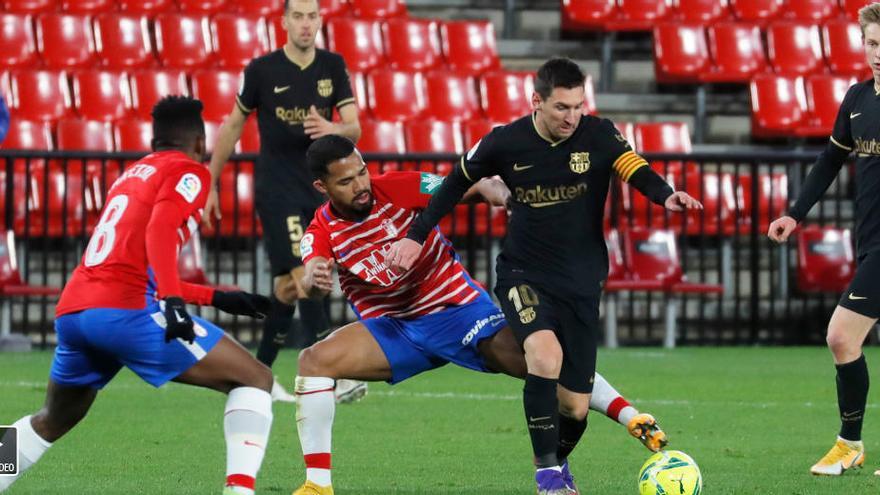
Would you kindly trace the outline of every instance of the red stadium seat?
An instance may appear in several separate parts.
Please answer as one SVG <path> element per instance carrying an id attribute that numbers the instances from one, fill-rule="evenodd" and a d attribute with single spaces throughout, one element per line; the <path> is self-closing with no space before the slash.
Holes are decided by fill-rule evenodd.
<path id="1" fill-rule="evenodd" d="M 342 55 L 346 62 L 348 69 L 354 71 L 367 71 L 384 63 L 384 55 L 380 25 L 378 21 L 343 18 L 335 18 L 327 21 L 326 26 L 328 49 Z"/>
<path id="2" fill-rule="evenodd" d="M 369 101 L 369 107 L 374 117 L 380 120 L 406 120 L 417 116 L 425 109 L 424 83 L 422 74 L 418 72 L 408 72 L 383 69 L 376 69 L 369 73 L 366 78 Z"/>
<path id="3" fill-rule="evenodd" d="M 157 54 L 162 65 L 166 67 L 177 68 L 198 68 L 209 64 L 212 60 L 211 36 L 208 18 L 195 15 L 168 13 L 162 13 L 157 15 L 154 22 Z"/>
<path id="4" fill-rule="evenodd" d="M 679 23 L 661 23 L 655 27 L 653 32 L 654 44 L 655 75 L 658 82 L 663 83 L 699 82 L 700 75 L 704 73 L 711 64 L 703 27 L 699 25 Z"/>
<path id="5" fill-rule="evenodd" d="M 858 12 L 861 8 L 874 2 L 874 0 L 840 0 L 841 6 L 844 13 L 845 17 L 851 21 L 856 22 L 858 21 Z"/>
<path id="6" fill-rule="evenodd" d="M 713 68 L 702 75 L 701 80 L 705 82 L 748 82 L 754 74 L 763 71 L 766 67 L 766 63 L 760 29 L 756 26 L 746 24 L 727 22 L 723 22 L 709 26 L 708 31 L 709 50 L 713 60 Z"/>
<path id="7" fill-rule="evenodd" d="M 58 8 L 58 4 L 57 0 L 5 0 L 2 4 L 3 10 L 8 12 L 30 14 L 35 14 L 49 12 L 55 12 Z"/>
<path id="8" fill-rule="evenodd" d="M 691 141 L 688 126 L 683 122 L 646 122 L 635 124 L 633 132 L 635 150 L 640 153 L 691 153 Z"/>
<path id="9" fill-rule="evenodd" d="M 62 290 L 60 287 L 33 285 L 27 283 L 19 270 L 15 247 L 16 243 L 13 231 L 7 230 L 0 238 L 0 294 L 3 298 L 20 297 L 59 296 Z M 9 323 L 11 317 L 9 313 L 11 309 L 7 299 L 3 303 L 3 314 L 2 318 L 4 327 Z M 10 328 L 2 328 L 2 334 L 6 335 L 10 332 Z"/>
<path id="10" fill-rule="evenodd" d="M 239 143 L 240 148 L 242 153 L 258 153 L 260 149 L 260 139 L 257 119 L 254 117 L 250 117 L 246 119 Z"/>
<path id="11" fill-rule="evenodd" d="M 136 117 L 127 117 L 116 121 L 114 128 L 114 147 L 116 151 L 125 152 L 147 152 L 151 151 L 152 125 L 150 121 Z"/>
<path id="12" fill-rule="evenodd" d="M 406 3 L 402 0 L 349 0 L 352 16 L 361 19 L 382 19 L 394 17 L 407 17 Z"/>
<path id="13" fill-rule="evenodd" d="M 857 23 L 836 18 L 825 23 L 823 27 L 823 45 L 825 58 L 829 67 L 833 73 L 843 75 L 854 75 L 861 76 L 868 68 L 862 41 L 861 29 Z"/>
<path id="14" fill-rule="evenodd" d="M 166 95 L 188 95 L 189 91 L 187 86 L 185 73 L 180 70 L 138 70 L 129 75 L 132 98 L 132 108 L 139 117 L 150 119 L 152 108 L 159 99 Z"/>
<path id="15" fill-rule="evenodd" d="M 583 115 L 596 115 L 597 113 L 594 84 L 591 75 L 587 73 L 585 80 L 584 88 L 585 90 L 585 98 L 582 110 Z"/>
<path id="16" fill-rule="evenodd" d="M 94 30 L 97 54 L 102 65 L 110 68 L 121 69 L 151 67 L 156 65 L 156 60 L 152 52 L 152 44 L 147 16 L 111 13 L 103 13 L 94 18 Z"/>
<path id="17" fill-rule="evenodd" d="M 211 15 L 230 10 L 226 5 L 226 0 L 176 0 L 180 11 L 186 13 Z"/>
<path id="18" fill-rule="evenodd" d="M 213 151 L 213 147 L 217 140 L 217 136 L 221 125 L 221 121 L 204 120 L 205 130 L 206 149 L 207 153 L 211 153 Z M 239 150 L 239 146 L 237 142 L 234 151 L 236 154 Z"/>
<path id="19" fill-rule="evenodd" d="M 53 121 L 63 116 L 70 114 L 71 100 L 66 76 L 63 72 L 46 70 L 17 70 L 10 73 L 10 82 L 12 99 L 10 106 L 13 120 L 20 118 L 32 120 L 48 120 Z"/>
<path id="20" fill-rule="evenodd" d="M 235 106 L 235 99 L 240 83 L 241 72 L 237 72 L 207 69 L 197 71 L 192 74 L 192 95 L 202 101 L 204 106 L 203 119 L 211 121 L 222 121 Z"/>
<path id="21" fill-rule="evenodd" d="M 425 111 L 426 115 L 436 119 L 469 121 L 481 116 L 479 96 L 477 92 L 476 81 L 470 75 L 462 73 L 455 73 L 444 70 L 436 70 L 425 74 L 426 94 L 427 103 Z"/>
<path id="22" fill-rule="evenodd" d="M 319 3 L 319 10 L 320 14 L 325 21 L 331 18 L 336 17 L 345 16 L 349 14 L 349 2 L 346 0 L 325 0 L 320 2 Z"/>
<path id="23" fill-rule="evenodd" d="M 22 149 L 29 150 L 50 151 L 54 149 L 52 135 L 52 126 L 47 122 L 26 120 L 22 118 L 14 118 L 10 120 L 9 129 L 5 139 L 0 146 L 3 149 Z M 0 190 L 4 189 L 0 186 Z"/>
<path id="24" fill-rule="evenodd" d="M 606 21 L 611 20 L 616 13 L 616 4 L 615 0 L 562 0 L 562 30 L 581 30 L 602 29 Z"/>
<path id="25" fill-rule="evenodd" d="M 363 153 L 378 153 L 401 154 L 407 153 L 403 125 L 400 121 L 382 121 L 363 119 L 361 123 L 361 135 L 356 147 Z M 371 161 L 367 163 L 369 169 L 372 174 L 379 174 L 382 168 L 391 168 L 396 169 L 400 167 L 400 162 L 391 161 L 383 164 Z"/>
<path id="26" fill-rule="evenodd" d="M 0 67 L 9 68 L 34 66 L 38 60 L 34 34 L 30 16 L 25 14 L 0 13 Z"/>
<path id="27" fill-rule="evenodd" d="M 382 27 L 384 46 L 390 66 L 394 69 L 423 71 L 437 67 L 443 60 L 439 39 L 439 32 L 437 22 L 433 20 L 422 19 L 394 18 L 385 22 Z"/>
<path id="28" fill-rule="evenodd" d="M 485 114 L 491 121 L 500 122 L 509 122 L 530 113 L 532 109 L 531 98 L 534 91 L 534 77 L 532 72 L 526 72 L 493 71 L 485 74 L 480 78 L 481 105 Z"/>
<path id="29" fill-rule="evenodd" d="M 758 208 L 758 222 L 757 231 L 758 235 L 764 235 L 768 230 L 770 222 L 784 213 L 788 207 L 788 179 L 786 173 L 759 173 L 758 178 L 758 199 L 753 201 L 752 178 L 751 174 L 740 175 L 737 186 L 736 197 L 738 208 L 739 218 L 737 222 L 741 234 L 746 235 L 751 233 L 753 207 L 757 204 Z"/>
<path id="30" fill-rule="evenodd" d="M 850 77 L 820 74 L 810 76 L 805 79 L 805 92 L 807 111 L 805 125 L 796 130 L 796 134 L 803 136 L 823 137 L 831 135 L 838 110 L 849 87 L 859 81 L 854 77 Z"/>
<path id="31" fill-rule="evenodd" d="M 459 122 L 454 122 L 430 119 L 416 119 L 405 123 L 405 137 L 407 150 L 411 153 L 450 153 L 461 154 L 464 149 Z M 417 165 L 419 170 L 447 176 L 453 166 L 452 162 L 424 162 Z"/>
<path id="32" fill-rule="evenodd" d="M 235 12 L 251 15 L 270 16 L 275 16 L 279 17 L 283 14 L 284 8 L 284 1 L 280 2 L 276 0 L 228 0 L 227 3 L 228 8 L 233 8 Z M 322 4 L 326 2 L 319 2 Z"/>
<path id="33" fill-rule="evenodd" d="M 287 33 L 282 24 L 282 18 L 279 14 L 278 16 L 272 16 L 266 19 L 267 23 L 269 46 L 270 50 L 276 50 L 281 49 L 283 45 L 287 42 Z M 322 49 L 326 47 L 326 41 L 322 30 L 318 30 L 315 41 L 316 47 Z"/>
<path id="34" fill-rule="evenodd" d="M 453 153 L 460 154 L 464 149 L 459 122 L 430 119 L 416 119 L 405 123 L 405 138 L 407 150 L 412 153 Z"/>
<path id="35" fill-rule="evenodd" d="M 472 119 L 462 122 L 462 128 L 463 142 L 466 148 L 469 149 L 473 146 L 497 125 L 485 119 Z"/>
<path id="36" fill-rule="evenodd" d="M 847 288 L 855 273 L 856 266 L 850 230 L 811 225 L 802 228 L 797 232 L 798 245 L 797 284 L 798 290 L 804 293 L 817 293 L 826 292 L 841 293 Z"/>
<path id="37" fill-rule="evenodd" d="M 362 130 L 361 136 L 357 144 L 360 151 L 364 153 L 381 153 L 402 154 L 407 152 L 404 134 L 403 125 L 401 122 L 370 120 L 364 119 L 361 126 Z"/>
<path id="38" fill-rule="evenodd" d="M 83 165 L 78 161 L 64 163 L 52 161 L 48 166 L 31 166 L 29 171 L 37 188 L 36 195 L 39 199 L 39 203 L 35 205 L 29 215 L 27 231 L 30 236 L 56 238 L 77 235 L 83 231 L 86 213 L 91 209 L 94 214 L 94 204 L 87 183 L 83 182 Z"/>
<path id="39" fill-rule="evenodd" d="M 839 11 L 837 0 L 799 0 L 795 1 L 789 1 L 785 7 L 787 17 L 812 24 L 818 24 L 838 15 Z"/>
<path id="40" fill-rule="evenodd" d="M 804 92 L 803 79 L 799 77 L 795 78 L 766 74 L 759 74 L 751 81 L 750 86 L 752 113 L 752 136 L 761 137 L 790 136 L 795 135 L 795 130 L 803 124 L 806 111 L 806 101 Z"/>
<path id="41" fill-rule="evenodd" d="M 219 223 L 220 235 L 227 237 L 256 236 L 262 235 L 262 228 L 255 215 L 254 206 L 254 164 L 249 162 L 227 164 L 224 168 L 220 178 L 219 199 L 222 218 Z"/>
<path id="42" fill-rule="evenodd" d="M 112 121 L 123 117 L 129 113 L 130 105 L 130 91 L 127 77 L 122 72 L 99 70 L 79 70 L 72 75 L 74 106 L 78 114 L 86 120 Z"/>
<path id="43" fill-rule="evenodd" d="M 707 25 L 719 21 L 727 20 L 731 15 L 728 6 L 728 0 L 678 0 L 678 14 L 680 19 L 686 23 L 698 23 L 702 25 Z"/>
<path id="44" fill-rule="evenodd" d="M 173 0 L 115 0 L 118 6 L 120 11 L 130 14 L 139 14 L 154 15 L 163 12 L 172 12 L 176 11 L 176 5 Z"/>
<path id="45" fill-rule="evenodd" d="M 667 290 L 679 293 L 723 293 L 723 287 L 719 285 L 694 283 L 688 281 L 682 270 L 678 253 L 675 236 L 672 231 L 660 229 L 646 229 L 635 227 L 626 232 L 624 244 L 626 257 L 634 280 L 657 281 L 661 282 Z"/>
<path id="46" fill-rule="evenodd" d="M 500 61 L 496 46 L 495 31 L 490 21 L 447 21 L 442 24 L 440 29 L 442 50 L 450 68 L 475 74 L 500 67 Z"/>
<path id="47" fill-rule="evenodd" d="M 46 67 L 59 69 L 92 66 L 95 60 L 95 52 L 94 39 L 91 24 L 88 17 L 84 16 L 63 14 L 44 14 L 36 19 L 36 38 L 38 50 Z"/>
<path id="48" fill-rule="evenodd" d="M 211 22 L 211 28 L 213 39 L 213 47 L 217 55 L 217 60 L 219 67 L 229 69 L 241 69 L 252 59 L 268 52 L 268 35 L 266 25 L 261 17 L 251 16 L 235 13 L 222 13 L 215 16 Z"/>
<path id="49" fill-rule="evenodd" d="M 59 120 L 57 127 L 58 150 L 81 151 L 94 151 L 111 152 L 114 148 L 111 124 L 107 122 L 95 121 L 69 117 Z"/>
<path id="50" fill-rule="evenodd" d="M 742 21 L 754 23 L 762 25 L 776 18 L 782 14 L 784 10 L 784 0 L 729 0 L 731 9 L 735 17 Z"/>
<path id="51" fill-rule="evenodd" d="M 66 12 L 80 14 L 93 14 L 115 10 L 115 3 L 111 0 L 61 0 L 61 9 Z"/>
<path id="52" fill-rule="evenodd" d="M 673 12 L 671 2 L 652 0 L 617 0 L 617 15 L 604 23 L 605 30 L 614 31 L 650 31 L 656 24 L 669 18 Z"/>
<path id="53" fill-rule="evenodd" d="M 822 55 L 821 40 L 818 26 L 792 21 L 776 21 L 769 25 L 767 31 L 767 44 L 769 60 L 776 73 L 791 76 L 806 75 L 826 70 Z"/>

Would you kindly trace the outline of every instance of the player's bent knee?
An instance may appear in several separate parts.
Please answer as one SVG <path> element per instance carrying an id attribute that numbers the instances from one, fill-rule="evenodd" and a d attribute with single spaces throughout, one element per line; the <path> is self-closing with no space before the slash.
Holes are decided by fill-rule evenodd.
<path id="1" fill-rule="evenodd" d="M 322 350 L 323 347 L 320 342 L 300 351 L 298 363 L 298 374 L 301 376 L 312 376 L 329 377 L 333 374 L 331 361 Z"/>
<path id="2" fill-rule="evenodd" d="M 843 328 L 836 326 L 829 326 L 828 332 L 826 338 L 826 342 L 832 354 L 836 357 L 838 361 L 844 361 L 857 358 L 861 351 L 861 343 L 852 335 Z"/>
<path id="3" fill-rule="evenodd" d="M 572 402 L 560 401 L 559 406 L 559 413 L 564 416 L 578 420 L 582 420 L 586 418 L 589 412 L 589 401 L 584 402 L 582 401 Z"/>
<path id="4" fill-rule="evenodd" d="M 254 362 L 251 370 L 247 373 L 247 377 L 239 381 L 239 386 L 252 387 L 271 393 L 274 379 L 271 369 L 262 363 L 254 359 Z"/>

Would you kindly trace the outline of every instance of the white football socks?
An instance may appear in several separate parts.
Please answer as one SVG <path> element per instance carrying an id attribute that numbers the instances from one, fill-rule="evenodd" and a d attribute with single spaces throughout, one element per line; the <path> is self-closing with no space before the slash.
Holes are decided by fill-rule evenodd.
<path id="1" fill-rule="evenodd" d="M 631 419 L 639 413 L 638 410 L 631 406 L 628 401 L 597 372 L 594 377 L 593 391 L 590 400 L 590 409 L 593 409 L 626 426 Z"/>
<path id="2" fill-rule="evenodd" d="M 296 376 L 295 393 L 297 397 L 297 427 L 306 469 L 306 479 L 320 486 L 331 486 L 331 440 L 332 428 L 335 412 L 334 379 L 325 377 L 306 377 Z"/>
<path id="3" fill-rule="evenodd" d="M 53 444 L 46 441 L 35 432 L 31 424 L 31 416 L 28 415 L 15 422 L 12 426 L 17 427 L 17 444 L 19 452 L 19 473 L 15 476 L 6 476 L 0 477 L 0 492 L 4 491 L 23 475 L 25 471 L 35 464 L 45 452 Z"/>
<path id="4" fill-rule="evenodd" d="M 272 399 L 269 393 L 254 387 L 239 387 L 230 391 L 226 405 L 224 419 L 224 427 L 227 449 L 226 487 L 233 492 L 245 495 L 253 495 L 256 477 L 262 463 L 267 445 L 273 417 L 272 410 Z"/>

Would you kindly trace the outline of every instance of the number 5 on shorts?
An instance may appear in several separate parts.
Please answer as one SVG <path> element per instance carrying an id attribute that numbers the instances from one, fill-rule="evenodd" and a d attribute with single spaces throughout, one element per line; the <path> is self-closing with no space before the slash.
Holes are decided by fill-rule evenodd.
<path id="1" fill-rule="evenodd" d="M 304 230 L 300 216 L 287 216 L 287 227 L 289 232 L 292 251 L 295 257 L 301 257 L 300 242 L 304 234 Z"/>

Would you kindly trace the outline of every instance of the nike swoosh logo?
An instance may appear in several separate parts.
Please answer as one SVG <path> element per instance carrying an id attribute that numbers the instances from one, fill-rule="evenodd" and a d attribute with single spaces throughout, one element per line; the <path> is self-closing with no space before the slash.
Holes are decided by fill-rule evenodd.
<path id="1" fill-rule="evenodd" d="M 273 89 L 275 94 L 278 94 L 283 92 L 289 89 L 290 88 L 289 84 L 288 86 L 281 87 L 275 86 Z"/>
<path id="2" fill-rule="evenodd" d="M 551 417 L 552 416 L 547 416 L 545 417 L 540 417 L 534 418 L 536 417 L 530 417 L 529 420 L 531 422 L 535 422 L 550 419 Z"/>
<path id="3" fill-rule="evenodd" d="M 248 440 L 245 440 L 243 443 L 248 446 L 252 446 L 265 450 L 263 446 L 259 444 L 252 442 Z"/>
<path id="4" fill-rule="evenodd" d="M 855 296 L 854 293 L 850 293 L 848 297 L 848 299 L 853 300 L 864 300 L 868 298 L 865 296 Z"/>
<path id="5" fill-rule="evenodd" d="M 860 113 L 850 113 L 850 118 L 853 119 L 862 114 Z"/>
<path id="6" fill-rule="evenodd" d="M 180 323 L 184 323 L 186 320 L 175 310 L 174 309 L 174 314 L 177 322 Z"/>
<path id="7" fill-rule="evenodd" d="M 517 163 L 515 163 L 513 167 L 513 171 L 522 171 L 533 167 L 533 165 L 521 165 Z"/>

